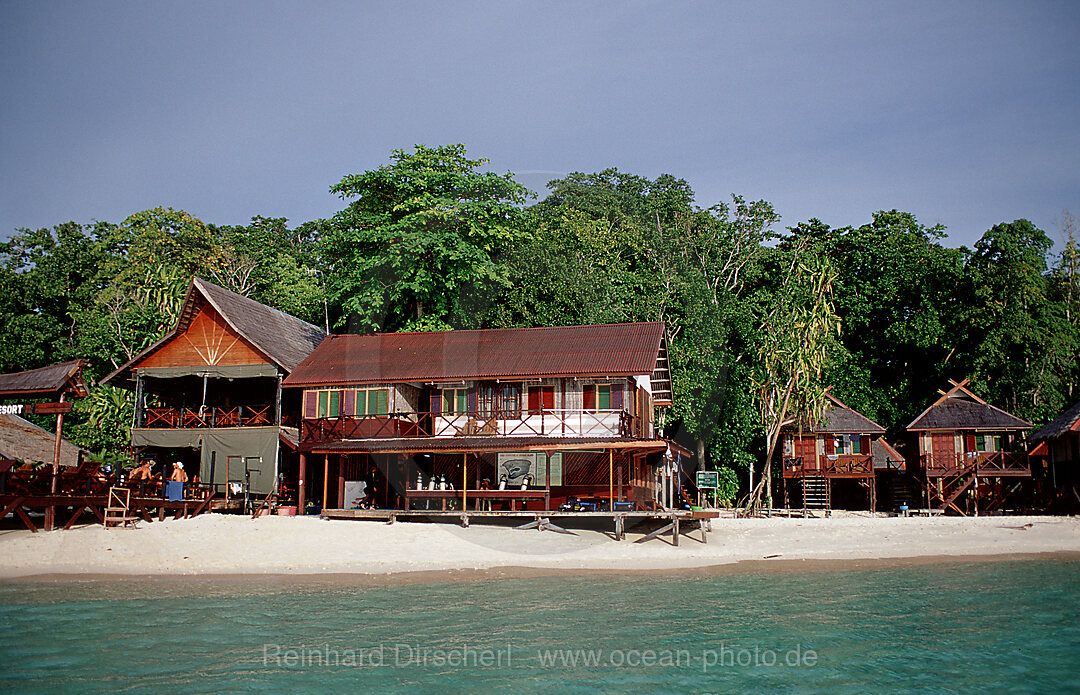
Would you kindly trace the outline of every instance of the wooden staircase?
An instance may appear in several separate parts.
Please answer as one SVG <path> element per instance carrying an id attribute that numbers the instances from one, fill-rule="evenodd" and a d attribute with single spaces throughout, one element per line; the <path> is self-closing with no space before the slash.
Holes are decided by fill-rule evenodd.
<path id="1" fill-rule="evenodd" d="M 803 503 L 804 509 L 823 509 L 827 510 L 831 508 L 831 499 L 829 481 L 823 476 L 807 476 L 802 479 L 803 495 Z"/>
<path id="2" fill-rule="evenodd" d="M 108 501 L 105 509 L 104 520 L 104 528 L 120 527 L 125 528 L 137 528 L 138 517 L 130 513 L 130 489 L 110 487 L 108 493 Z"/>
<path id="3" fill-rule="evenodd" d="M 890 483 L 890 498 L 892 503 L 892 507 L 897 510 L 902 506 L 906 505 L 909 510 L 919 505 L 913 503 L 911 492 L 911 488 L 907 481 L 899 478 L 894 478 Z"/>

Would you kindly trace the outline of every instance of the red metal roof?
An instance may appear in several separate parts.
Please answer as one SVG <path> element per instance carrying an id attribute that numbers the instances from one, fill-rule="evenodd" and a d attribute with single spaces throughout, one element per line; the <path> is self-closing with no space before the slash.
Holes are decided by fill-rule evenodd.
<path id="1" fill-rule="evenodd" d="M 368 335 L 330 335 L 282 382 L 286 386 L 308 386 L 491 379 L 532 378 L 568 376 L 631 376 L 652 374 L 663 334 L 663 323 L 656 322 L 559 327 L 374 334 Z"/>

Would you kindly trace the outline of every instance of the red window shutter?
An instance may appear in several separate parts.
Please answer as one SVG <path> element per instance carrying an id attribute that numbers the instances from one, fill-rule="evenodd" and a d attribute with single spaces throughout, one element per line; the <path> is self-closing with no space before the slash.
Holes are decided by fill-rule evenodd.
<path id="1" fill-rule="evenodd" d="M 596 391 L 594 385 L 585 385 L 583 388 L 583 409 L 587 411 L 595 411 L 596 407 Z"/>
<path id="2" fill-rule="evenodd" d="M 315 391 L 305 391 L 304 406 L 304 418 L 316 418 L 317 402 L 317 395 Z"/>
<path id="3" fill-rule="evenodd" d="M 973 434 L 969 434 L 966 436 L 967 444 L 967 451 L 976 451 L 976 436 Z"/>
<path id="4" fill-rule="evenodd" d="M 871 438 L 867 435 L 863 435 L 860 440 L 860 450 L 863 455 L 867 455 L 872 453 L 871 442 Z"/>
<path id="5" fill-rule="evenodd" d="M 827 455 L 831 455 L 835 454 L 835 438 L 830 435 L 825 435 L 825 452 Z"/>
<path id="6" fill-rule="evenodd" d="M 539 414 L 541 407 L 541 403 L 542 387 L 531 387 L 528 391 L 528 411 L 532 414 Z"/>
<path id="7" fill-rule="evenodd" d="M 554 386 L 544 386 L 542 392 L 542 396 L 543 408 L 549 410 L 554 409 Z"/>

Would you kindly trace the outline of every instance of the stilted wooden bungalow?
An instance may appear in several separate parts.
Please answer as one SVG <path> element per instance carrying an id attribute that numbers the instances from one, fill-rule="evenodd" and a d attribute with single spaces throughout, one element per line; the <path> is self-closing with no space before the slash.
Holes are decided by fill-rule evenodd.
<path id="1" fill-rule="evenodd" d="M 374 505 L 390 509 L 553 509 L 563 503 L 579 509 L 653 509 L 657 506 L 658 480 L 669 444 L 655 434 L 653 407 L 671 405 L 663 323 L 639 323 L 564 327 L 330 336 L 283 381 L 286 388 L 303 394 L 303 416 L 300 433 L 300 494 L 327 509 Z"/>
<path id="2" fill-rule="evenodd" d="M 1080 401 L 1032 435 L 1032 441 L 1036 446 L 1031 452 L 1033 457 L 1041 457 L 1045 462 L 1045 483 L 1049 486 L 1048 499 L 1051 511 L 1063 513 L 1073 513 L 1080 508 Z"/>
<path id="3" fill-rule="evenodd" d="M 919 481 L 923 485 L 929 507 L 961 514 L 988 513 L 998 509 L 1031 477 L 1030 460 L 1022 439 L 1024 432 L 1032 428 L 1031 424 L 1001 409 L 987 403 L 967 388 L 967 380 L 960 382 L 950 380 L 950 389 L 940 392 L 940 397 L 907 426 L 918 455 Z"/>
<path id="4" fill-rule="evenodd" d="M 161 464 L 177 460 L 225 498 L 248 492 L 261 496 L 273 491 L 279 475 L 295 458 L 299 405 L 298 394 L 282 394 L 281 381 L 327 336 L 323 329 L 196 277 L 187 292 L 178 323 L 170 333 L 105 378 L 103 382 L 135 390 L 136 410 L 131 442 L 138 455 L 153 457 Z"/>
<path id="5" fill-rule="evenodd" d="M 904 459 L 881 438 L 886 429 L 847 406 L 827 389 L 824 419 L 815 424 L 805 419 L 794 418 L 782 428 L 784 506 L 802 506 L 809 509 L 850 508 L 868 508 L 874 511 L 878 504 L 878 477 L 904 471 Z"/>

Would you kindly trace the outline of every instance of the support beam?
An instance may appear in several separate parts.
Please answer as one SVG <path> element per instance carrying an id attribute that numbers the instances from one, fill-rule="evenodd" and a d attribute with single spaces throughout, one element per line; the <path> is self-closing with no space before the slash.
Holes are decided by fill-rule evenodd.
<path id="1" fill-rule="evenodd" d="M 329 454 L 324 454 L 324 472 L 323 479 L 322 502 L 322 509 L 326 509 L 327 505 L 328 485 L 329 465 Z"/>
<path id="2" fill-rule="evenodd" d="M 305 515 L 305 504 L 306 500 L 305 489 L 306 467 L 307 455 L 301 452 L 299 460 L 298 487 L 298 515 Z"/>

